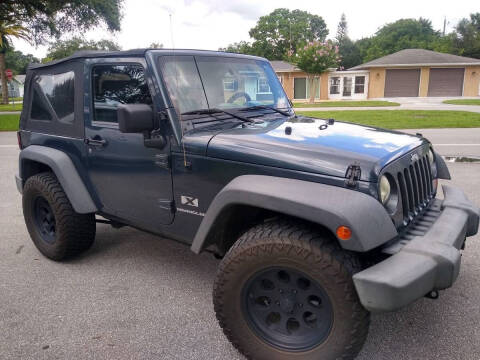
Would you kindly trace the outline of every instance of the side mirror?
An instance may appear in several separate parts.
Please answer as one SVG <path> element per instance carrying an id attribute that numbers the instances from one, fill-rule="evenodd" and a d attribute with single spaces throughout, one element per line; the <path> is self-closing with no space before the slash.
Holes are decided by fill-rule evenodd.
<path id="1" fill-rule="evenodd" d="M 141 133 L 145 131 L 151 131 L 154 129 L 153 116 L 153 110 L 149 105 L 145 104 L 123 104 L 118 106 L 117 111 L 117 115 L 119 127 L 120 132 L 125 133 Z"/>

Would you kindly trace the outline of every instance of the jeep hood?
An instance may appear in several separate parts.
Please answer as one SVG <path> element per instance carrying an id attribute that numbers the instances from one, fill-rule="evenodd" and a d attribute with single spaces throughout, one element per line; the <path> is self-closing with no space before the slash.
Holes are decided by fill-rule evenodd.
<path id="1" fill-rule="evenodd" d="M 388 163 L 427 141 L 422 138 L 403 133 L 337 121 L 332 125 L 328 125 L 325 129 L 326 120 L 298 116 L 287 121 L 282 120 L 268 121 L 252 127 L 248 126 L 236 128 L 217 133 L 208 143 L 207 156 L 235 161 L 289 169 L 340 177 L 345 177 L 348 166 L 354 164 L 361 165 L 361 180 L 368 181 L 376 181 L 380 170 Z"/>

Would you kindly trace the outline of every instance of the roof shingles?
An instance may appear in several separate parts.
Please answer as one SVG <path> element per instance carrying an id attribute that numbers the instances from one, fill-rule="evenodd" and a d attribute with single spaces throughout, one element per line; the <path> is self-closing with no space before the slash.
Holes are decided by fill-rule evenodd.
<path id="1" fill-rule="evenodd" d="M 480 65 L 480 59 L 465 57 L 422 49 L 405 49 L 400 51 L 351 68 L 351 70 L 360 69 L 365 69 L 373 67 L 404 66 L 445 65 Z"/>
<path id="2" fill-rule="evenodd" d="M 274 60 L 275 61 L 271 61 L 272 66 L 275 72 L 291 72 L 300 71 L 295 65 L 284 61 L 280 61 Z"/>

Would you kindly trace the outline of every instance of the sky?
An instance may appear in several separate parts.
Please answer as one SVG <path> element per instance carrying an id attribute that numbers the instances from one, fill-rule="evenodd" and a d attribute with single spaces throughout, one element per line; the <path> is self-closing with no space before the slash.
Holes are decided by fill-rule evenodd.
<path id="1" fill-rule="evenodd" d="M 281 7 L 304 10 L 323 17 L 329 30 L 329 37 L 333 38 L 342 13 L 346 13 L 349 36 L 354 40 L 373 35 L 385 23 L 393 22 L 401 18 L 416 18 L 423 17 L 431 20 L 435 29 L 442 30 L 445 16 L 447 20 L 447 33 L 462 18 L 479 11 L 478 0 L 405 0 L 399 1 L 383 0 L 365 1 L 351 0 L 336 1 L 306 0 L 154 0 L 124 0 L 122 26 L 121 32 L 112 34 L 100 27 L 84 34 L 88 40 L 110 39 L 115 41 L 124 49 L 147 47 L 153 42 L 162 44 L 167 47 L 215 50 L 241 40 L 250 41 L 248 30 L 254 27 L 259 17 Z M 25 53 L 31 53 L 40 58 L 45 57 L 47 46 L 34 47 L 21 40 L 14 40 L 14 47 Z M 63 38 L 68 38 L 76 34 L 65 34 Z"/>

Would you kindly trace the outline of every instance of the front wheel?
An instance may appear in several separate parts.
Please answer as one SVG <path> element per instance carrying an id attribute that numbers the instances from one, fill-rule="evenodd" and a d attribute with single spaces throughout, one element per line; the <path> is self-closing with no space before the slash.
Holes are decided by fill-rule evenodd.
<path id="1" fill-rule="evenodd" d="M 339 247 L 336 240 L 309 226 L 285 220 L 260 224 L 246 232 L 229 251 L 220 265 L 214 286 L 213 299 L 217 318 L 225 334 L 238 350 L 250 359 L 269 360 L 297 359 L 304 360 L 352 359 L 358 354 L 367 336 L 369 324 L 369 313 L 361 305 L 353 285 L 352 274 L 360 269 L 356 258 Z"/>

